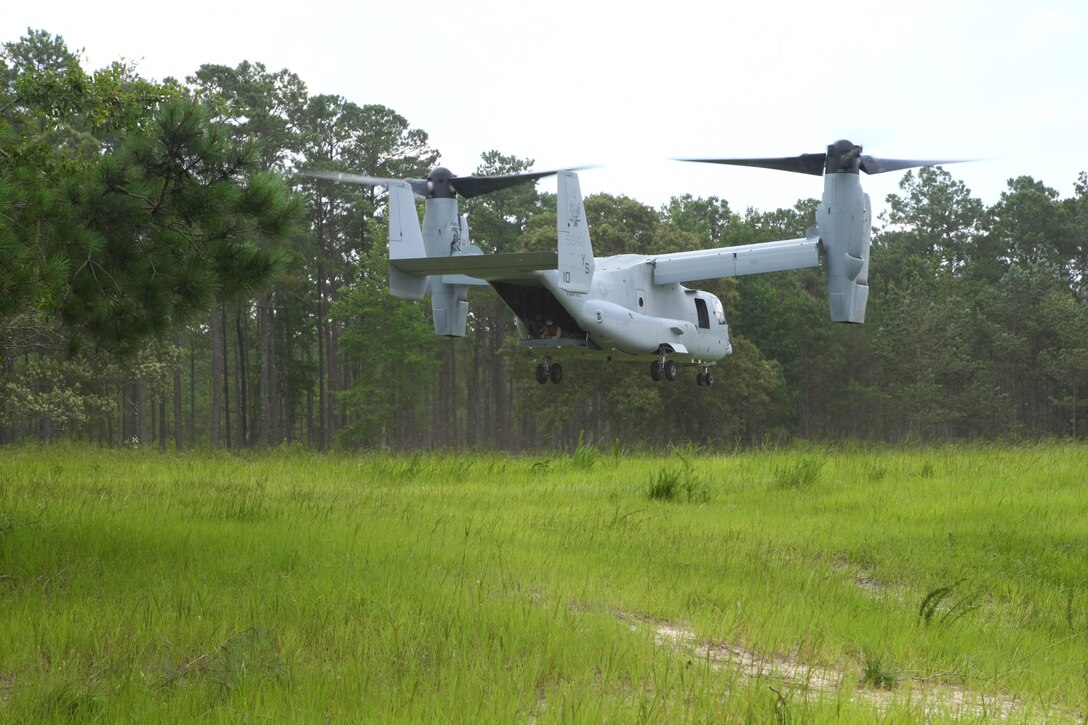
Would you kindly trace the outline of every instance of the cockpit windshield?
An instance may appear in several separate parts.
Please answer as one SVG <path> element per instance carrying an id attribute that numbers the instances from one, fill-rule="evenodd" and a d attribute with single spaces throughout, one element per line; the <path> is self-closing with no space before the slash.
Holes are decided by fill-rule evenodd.
<path id="1" fill-rule="evenodd" d="M 712 306 L 713 312 L 719 324 L 725 325 L 726 323 L 723 306 L 717 297 L 712 297 Z"/>

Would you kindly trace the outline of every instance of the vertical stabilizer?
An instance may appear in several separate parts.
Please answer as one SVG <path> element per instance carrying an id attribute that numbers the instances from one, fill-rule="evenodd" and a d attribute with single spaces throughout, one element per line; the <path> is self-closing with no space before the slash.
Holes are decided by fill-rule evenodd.
<path id="1" fill-rule="evenodd" d="M 418 258 L 426 256 L 422 233 L 411 187 L 407 182 L 390 181 L 387 186 L 389 191 L 389 256 L 391 260 Z M 389 272 L 391 294 L 399 298 L 419 300 L 423 298 L 427 287 L 427 277 L 408 273 L 400 270 L 390 263 Z"/>
<path id="2" fill-rule="evenodd" d="M 595 267 L 593 254 L 578 177 L 574 172 L 561 172 L 557 175 L 558 183 L 558 202 L 557 215 L 559 287 L 565 291 L 583 293 L 589 292 Z"/>

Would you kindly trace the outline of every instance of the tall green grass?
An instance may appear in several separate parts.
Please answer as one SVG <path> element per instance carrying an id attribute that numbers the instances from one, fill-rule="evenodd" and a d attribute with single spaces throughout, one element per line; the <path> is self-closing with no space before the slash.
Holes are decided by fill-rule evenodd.
<path id="1" fill-rule="evenodd" d="M 72 447 L 4 449 L 0 458 L 0 721 L 272 720 L 281 721 L 847 721 L 936 719 L 993 714 L 937 700 L 937 711 L 923 711 L 917 696 L 947 690 L 1012 709 L 1015 717 L 1079 720 L 1088 712 L 1088 445 L 1055 443 L 1020 447 L 947 447 L 906 451 L 808 450 L 716 455 L 681 450 L 664 457 L 602 453 L 584 444 L 569 458 L 440 455 L 325 456 L 296 452 L 178 455 Z M 842 682 L 832 691 L 807 685 L 776 662 L 839 671 Z M 729 650 L 769 663 L 760 676 L 710 652 Z M 690 634 L 684 641 L 661 637 L 665 625 Z"/>

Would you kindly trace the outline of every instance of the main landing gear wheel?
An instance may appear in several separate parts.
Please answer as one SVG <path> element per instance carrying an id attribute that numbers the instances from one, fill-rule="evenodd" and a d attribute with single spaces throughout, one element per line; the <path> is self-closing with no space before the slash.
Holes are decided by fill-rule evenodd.
<path id="1" fill-rule="evenodd" d="M 677 378 L 679 371 L 679 366 L 677 362 L 673 360 L 656 360 L 651 363 L 650 370 L 651 377 L 655 382 L 659 381 L 663 378 L 671 382 Z"/>
<path id="2" fill-rule="evenodd" d="M 538 383 L 545 384 L 550 380 L 552 383 L 557 384 L 562 380 L 563 373 L 561 365 L 557 363 L 551 363 L 546 361 L 538 364 L 535 371 L 535 376 Z"/>

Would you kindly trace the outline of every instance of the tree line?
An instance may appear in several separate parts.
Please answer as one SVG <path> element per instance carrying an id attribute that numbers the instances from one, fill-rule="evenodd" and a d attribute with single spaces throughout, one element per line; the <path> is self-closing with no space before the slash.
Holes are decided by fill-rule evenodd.
<path id="1" fill-rule="evenodd" d="M 149 81 L 122 61 L 89 73 L 61 37 L 32 29 L 0 54 L 0 443 L 77 438 L 112 445 L 347 448 L 536 450 L 573 447 L 580 439 L 600 446 L 753 445 L 792 440 L 920 441 L 1085 436 L 1088 431 L 1088 177 L 1081 173 L 1069 198 L 1031 177 L 1012 178 L 998 202 L 988 207 L 941 167 L 907 172 L 875 228 L 866 326 L 830 324 L 823 272 L 812 270 L 706 282 L 724 302 L 735 351 L 716 368 L 714 388 L 652 382 L 642 365 L 571 361 L 562 385 L 537 385 L 531 371 L 536 361 L 520 354 L 512 315 L 490 288 L 473 288 L 467 338 L 435 338 L 428 306 L 388 295 L 384 190 L 340 185 L 295 174 L 310 166 L 395 178 L 424 176 L 441 158 L 426 134 L 391 109 L 308 92 L 301 77 L 254 63 L 202 66 L 183 80 Z M 594 194 L 584 200 L 596 254 L 655 253 L 800 237 L 812 222 L 816 199 L 799 200 L 791 209 L 735 211 L 725 199 L 676 196 L 658 210 L 622 195 Z M 555 197 L 528 185 L 465 201 L 473 243 L 496 253 L 555 248 Z M 490 150 L 474 173 L 509 173 L 531 169 L 532 160 Z"/>

